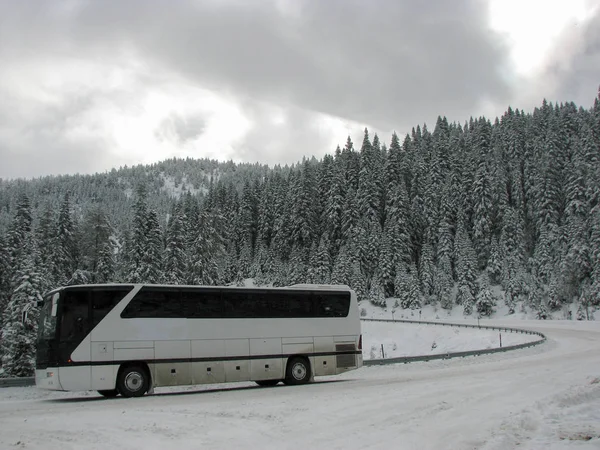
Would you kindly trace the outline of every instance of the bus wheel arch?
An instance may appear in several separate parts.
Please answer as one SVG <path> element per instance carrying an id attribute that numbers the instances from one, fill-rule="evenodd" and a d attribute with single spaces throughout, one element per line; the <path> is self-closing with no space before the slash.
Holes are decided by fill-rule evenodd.
<path id="1" fill-rule="evenodd" d="M 312 370 L 309 358 L 302 355 L 296 355 L 290 357 L 287 362 L 284 382 L 285 384 L 296 385 L 306 384 L 310 382 L 312 378 Z"/>
<path id="2" fill-rule="evenodd" d="M 118 392 L 124 397 L 140 397 L 147 393 L 151 388 L 152 382 L 151 377 L 151 373 L 148 366 L 145 362 L 138 361 L 121 364 L 118 371 L 116 384 Z"/>

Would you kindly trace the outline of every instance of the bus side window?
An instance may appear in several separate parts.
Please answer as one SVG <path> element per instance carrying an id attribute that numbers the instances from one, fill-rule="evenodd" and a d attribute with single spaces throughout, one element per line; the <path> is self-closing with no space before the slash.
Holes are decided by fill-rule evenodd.
<path id="1" fill-rule="evenodd" d="M 222 317 L 223 313 L 222 314 L 223 305 L 221 301 L 221 296 L 219 290 L 208 290 L 204 291 L 190 290 L 181 290 L 181 300 L 185 313 L 184 315 L 189 318 L 217 318 Z"/>
<path id="2" fill-rule="evenodd" d="M 92 328 L 95 328 L 100 322 L 130 291 L 130 289 L 116 289 L 112 289 L 92 290 Z"/>
<path id="3" fill-rule="evenodd" d="M 317 312 L 317 317 L 347 317 L 349 310 L 350 296 L 349 294 L 335 293 L 329 293 L 325 294 L 316 294 L 315 296 Z"/>

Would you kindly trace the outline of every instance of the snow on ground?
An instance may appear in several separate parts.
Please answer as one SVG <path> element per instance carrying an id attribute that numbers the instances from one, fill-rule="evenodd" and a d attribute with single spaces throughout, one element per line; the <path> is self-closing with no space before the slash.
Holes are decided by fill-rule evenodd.
<path id="1" fill-rule="evenodd" d="M 482 450 L 515 449 L 600 449 L 600 322 L 503 320 L 494 323 L 538 330 L 546 334 L 549 340 L 540 346 L 492 355 L 418 363 L 366 367 L 334 377 L 326 377 L 306 386 L 261 388 L 250 383 L 157 389 L 155 395 L 137 399 L 104 399 L 93 393 L 65 393 L 40 391 L 33 388 L 0 388 L 0 449 L 175 449 L 278 449 L 299 448 L 332 449 L 478 449 Z"/>

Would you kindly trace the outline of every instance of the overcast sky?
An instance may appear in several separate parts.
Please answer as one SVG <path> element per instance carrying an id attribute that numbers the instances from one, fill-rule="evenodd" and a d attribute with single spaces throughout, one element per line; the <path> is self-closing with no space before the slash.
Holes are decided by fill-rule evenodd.
<path id="1" fill-rule="evenodd" d="M 349 134 L 359 145 L 364 127 L 380 134 L 381 141 L 389 142 L 393 130 L 402 135 L 424 121 L 432 127 L 438 114 L 462 123 L 473 115 L 500 116 L 508 105 L 529 110 L 546 98 L 551 101 L 571 101 L 588 108 L 596 95 L 600 79 L 600 0 L 224 0 L 24 1 L 0 0 L 0 178 L 33 177 L 54 174 L 101 172 L 127 164 L 149 163 L 176 156 L 280 164 L 293 163 L 305 156 L 321 157 L 343 144 Z"/>

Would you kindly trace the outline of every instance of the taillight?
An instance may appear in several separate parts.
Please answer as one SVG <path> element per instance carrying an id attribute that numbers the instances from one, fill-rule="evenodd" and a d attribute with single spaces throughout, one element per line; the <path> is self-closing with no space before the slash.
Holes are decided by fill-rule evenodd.
<path id="1" fill-rule="evenodd" d="M 362 333 L 359 338 L 358 346 L 358 350 L 362 350 Z"/>

